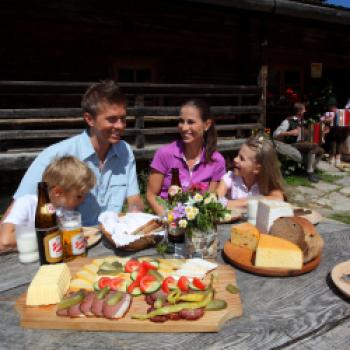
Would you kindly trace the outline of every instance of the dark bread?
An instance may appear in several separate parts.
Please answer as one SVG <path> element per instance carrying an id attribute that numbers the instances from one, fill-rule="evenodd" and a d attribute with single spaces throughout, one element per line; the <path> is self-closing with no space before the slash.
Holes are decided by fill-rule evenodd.
<path id="1" fill-rule="evenodd" d="M 322 238 L 313 225 L 307 219 L 300 217 L 287 217 L 283 218 L 280 218 L 275 221 L 270 229 L 269 234 L 288 240 L 299 246 L 303 252 L 304 262 L 305 263 L 310 261 L 319 255 L 323 251 L 324 242 Z"/>

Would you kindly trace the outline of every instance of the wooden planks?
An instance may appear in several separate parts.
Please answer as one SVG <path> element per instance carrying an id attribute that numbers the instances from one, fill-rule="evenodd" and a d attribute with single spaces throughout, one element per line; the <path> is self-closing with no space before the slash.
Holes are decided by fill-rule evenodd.
<path id="1" fill-rule="evenodd" d="M 105 331 L 138 332 L 184 333 L 201 332 L 218 332 L 227 320 L 241 316 L 243 311 L 239 294 L 231 294 L 224 289 L 228 283 L 236 285 L 236 281 L 235 272 L 232 267 L 225 265 L 220 265 L 216 270 L 218 273 L 218 280 L 214 285 L 216 292 L 216 298 L 227 300 L 228 306 L 225 310 L 206 312 L 202 319 L 195 321 L 188 321 L 184 320 L 176 321 L 169 321 L 160 324 L 147 321 L 134 320 L 130 316 L 136 313 L 145 313 L 148 307 L 144 300 L 143 296 L 134 298 L 130 309 L 124 318 L 117 320 L 108 320 L 104 318 L 91 317 L 73 319 L 64 317 L 59 317 L 55 315 L 56 305 L 37 307 L 25 307 L 25 295 L 23 295 L 16 301 L 16 306 L 21 318 L 21 326 L 25 328 L 48 329 L 67 329 L 83 331 Z M 84 265 L 89 263 L 92 259 L 86 258 L 82 258 L 69 263 L 72 274 L 76 273 Z"/>

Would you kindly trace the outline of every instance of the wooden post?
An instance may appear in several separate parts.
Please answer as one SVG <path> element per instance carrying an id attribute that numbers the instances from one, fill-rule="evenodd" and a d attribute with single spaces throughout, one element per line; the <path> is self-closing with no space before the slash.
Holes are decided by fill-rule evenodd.
<path id="1" fill-rule="evenodd" d="M 263 125 L 264 129 L 266 126 L 266 103 L 267 87 L 268 67 L 267 65 L 263 65 L 260 70 L 258 78 L 258 85 L 261 89 L 261 93 L 260 98 L 258 103 L 261 108 L 261 114 L 260 112 L 259 122 Z"/>
<path id="2" fill-rule="evenodd" d="M 135 146 L 137 149 L 144 148 L 145 144 L 145 137 L 142 133 L 138 133 L 135 138 Z M 137 129 L 144 129 L 144 116 L 135 115 L 135 123 L 134 128 Z M 135 107 L 143 107 L 144 105 L 144 97 L 143 95 L 139 95 L 135 97 Z"/>

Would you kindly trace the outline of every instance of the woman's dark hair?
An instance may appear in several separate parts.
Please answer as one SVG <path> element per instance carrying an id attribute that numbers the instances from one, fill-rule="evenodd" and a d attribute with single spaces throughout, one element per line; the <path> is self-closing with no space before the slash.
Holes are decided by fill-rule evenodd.
<path id="1" fill-rule="evenodd" d="M 189 106 L 196 108 L 199 112 L 201 118 L 203 122 L 208 121 L 206 120 L 211 120 L 211 124 L 207 131 L 204 134 L 205 158 L 205 162 L 208 163 L 212 161 L 212 154 L 216 151 L 217 141 L 217 133 L 214 120 L 211 114 L 210 108 L 209 104 L 205 101 L 201 99 L 190 99 L 181 105 L 180 110 L 184 107 Z"/>
<path id="2" fill-rule="evenodd" d="M 126 105 L 126 99 L 120 88 L 114 81 L 111 80 L 101 81 L 102 82 L 92 84 L 87 90 L 84 94 L 82 99 L 81 106 L 84 113 L 88 113 L 94 117 L 100 112 L 100 108 L 102 103 L 115 104 L 121 104 Z"/>

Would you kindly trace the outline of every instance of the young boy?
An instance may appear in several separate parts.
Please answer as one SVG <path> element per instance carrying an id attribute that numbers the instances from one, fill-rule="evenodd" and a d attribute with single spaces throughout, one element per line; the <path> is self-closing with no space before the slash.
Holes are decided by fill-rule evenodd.
<path id="1" fill-rule="evenodd" d="M 74 209 L 82 203 L 85 197 L 89 192 L 91 188 L 95 186 L 95 176 L 91 169 L 83 162 L 72 156 L 65 156 L 55 160 L 47 166 L 43 174 L 43 181 L 47 182 L 48 186 L 50 200 L 55 208 Z M 35 213 L 38 199 L 36 195 L 29 194 L 21 197 L 16 200 L 8 215 L 0 226 L 0 251 L 10 249 L 16 247 L 16 242 L 15 229 L 16 225 L 35 225 Z"/>

